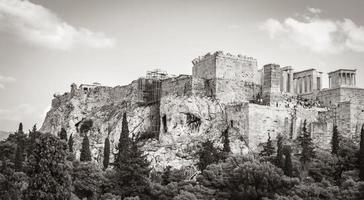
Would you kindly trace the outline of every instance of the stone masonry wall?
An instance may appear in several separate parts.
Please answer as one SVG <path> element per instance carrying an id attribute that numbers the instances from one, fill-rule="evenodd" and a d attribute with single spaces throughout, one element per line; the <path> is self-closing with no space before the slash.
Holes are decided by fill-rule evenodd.
<path id="1" fill-rule="evenodd" d="M 188 96 L 192 94 L 192 77 L 189 75 L 179 75 L 181 76 L 169 78 L 162 81 L 161 88 L 162 86 L 161 96 L 176 95 L 181 96 L 185 95 Z"/>

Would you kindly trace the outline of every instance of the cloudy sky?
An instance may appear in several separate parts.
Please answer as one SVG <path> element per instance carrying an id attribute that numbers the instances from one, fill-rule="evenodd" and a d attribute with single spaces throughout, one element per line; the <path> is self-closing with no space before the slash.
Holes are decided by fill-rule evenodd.
<path id="1" fill-rule="evenodd" d="M 40 126 L 46 112 L 49 108 L 53 94 L 69 91 L 71 83 L 86 83 L 97 82 L 111 86 L 126 84 L 144 74 L 147 69 L 162 68 L 173 74 L 191 74 L 191 60 L 200 55 L 218 50 L 238 54 L 243 54 L 257 58 L 260 67 L 268 63 L 277 63 L 283 66 L 290 65 L 297 69 L 316 68 L 326 73 L 339 68 L 358 68 L 358 85 L 364 87 L 364 24 L 364 1 L 356 0 L 343 1 L 339 0 L 266 0 L 262 1 L 206 0 L 94 0 L 34 0 L 30 1 L 10 0 L 0 0 L 0 130 L 15 130 L 19 121 L 23 121 L 26 128 L 30 128 L 35 123 Z"/>

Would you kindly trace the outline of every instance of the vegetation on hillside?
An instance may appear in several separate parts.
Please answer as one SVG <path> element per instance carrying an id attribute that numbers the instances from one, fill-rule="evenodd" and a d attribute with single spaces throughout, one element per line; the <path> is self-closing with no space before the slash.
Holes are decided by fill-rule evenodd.
<path id="1" fill-rule="evenodd" d="M 175 169 L 168 165 L 164 171 L 159 173 L 154 171 L 136 139 L 130 136 L 126 114 L 124 114 L 118 147 L 113 151 L 110 147 L 109 137 L 105 138 L 104 158 L 102 165 L 92 159 L 87 133 L 90 123 L 81 129 L 84 132 L 80 159 L 75 158 L 76 151 L 73 147 L 73 135 L 67 136 L 67 132 L 62 130 L 58 136 L 38 132 L 35 128 L 27 134 L 23 132 L 21 123 L 17 132 L 0 142 L 0 199 L 20 200 L 33 199 L 78 200 L 76 199 L 127 200 L 148 199 L 155 200 L 208 200 L 212 199 L 223 200 L 291 200 L 312 200 L 325 199 L 329 200 L 350 199 L 354 200 L 364 199 L 364 125 L 361 132 L 360 145 L 346 138 L 334 127 L 331 144 L 332 149 L 327 151 L 314 148 L 306 122 L 302 129 L 300 135 L 296 140 L 289 139 L 280 134 L 276 139 L 269 136 L 260 153 L 250 153 L 244 156 L 231 154 L 229 144 L 227 132 L 223 132 L 223 147 L 215 146 L 212 141 L 202 142 L 196 156 L 198 160 L 195 165 L 201 171 L 195 176 L 189 176 L 184 169 Z M 110 160 L 110 152 L 116 152 L 114 161 Z"/>

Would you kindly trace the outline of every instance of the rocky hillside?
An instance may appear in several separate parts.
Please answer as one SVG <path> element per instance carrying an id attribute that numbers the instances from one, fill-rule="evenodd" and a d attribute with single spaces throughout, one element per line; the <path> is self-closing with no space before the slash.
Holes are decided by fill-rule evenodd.
<path id="1" fill-rule="evenodd" d="M 211 99 L 191 96 L 175 96 L 171 95 L 162 97 L 160 104 L 153 104 L 147 105 L 139 103 L 137 84 L 135 80 L 134 82 L 126 86 L 118 86 L 113 88 L 100 86 L 91 90 L 85 91 L 73 85 L 71 91 L 62 95 L 55 96 L 52 102 L 52 106 L 45 119 L 40 131 L 54 134 L 58 134 L 62 127 L 67 130 L 68 137 L 72 134 L 75 141 L 76 156 L 79 156 L 79 152 L 83 136 L 80 130 L 83 124 L 91 122 L 92 127 L 88 132 L 93 158 L 101 163 L 103 150 L 104 140 L 109 134 L 111 145 L 114 149 L 117 144 L 121 130 L 122 116 L 126 111 L 130 133 L 130 137 L 136 137 L 141 138 L 140 144 L 156 170 L 161 170 L 168 165 L 170 165 L 175 168 L 190 167 L 197 162 L 196 152 L 199 148 L 202 141 L 212 140 L 216 146 L 222 146 L 222 133 L 227 127 L 226 115 L 224 112 L 225 108 L 216 101 Z M 239 135 L 230 135 L 232 151 L 240 154 L 247 150 L 244 142 Z M 159 119 L 162 119 L 160 130 L 157 134 L 151 132 L 154 126 L 159 123 Z"/>

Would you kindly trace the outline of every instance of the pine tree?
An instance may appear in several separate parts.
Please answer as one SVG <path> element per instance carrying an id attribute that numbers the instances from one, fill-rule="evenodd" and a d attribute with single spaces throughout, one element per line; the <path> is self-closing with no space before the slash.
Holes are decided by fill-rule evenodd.
<path id="1" fill-rule="evenodd" d="M 86 133 L 83 139 L 81 150 L 80 157 L 80 161 L 86 162 L 87 161 L 91 161 L 91 153 L 90 149 L 89 140 L 87 135 Z"/>
<path id="2" fill-rule="evenodd" d="M 73 135 L 71 134 L 69 138 L 68 143 L 69 152 L 73 152 L 73 143 L 74 143 L 73 139 Z"/>
<path id="3" fill-rule="evenodd" d="M 66 162 L 67 151 L 66 150 L 66 144 L 52 134 L 46 133 L 48 134 L 37 134 L 34 145 L 28 160 L 27 174 L 29 178 L 29 185 L 25 193 L 25 199 L 36 200 L 69 200 L 71 195 L 71 178 L 69 174 L 70 170 Z"/>
<path id="4" fill-rule="evenodd" d="M 315 156 L 313 143 L 310 132 L 307 129 L 307 121 L 305 120 L 303 125 L 301 133 L 298 139 L 300 144 L 300 146 L 302 149 L 300 160 L 303 165 L 305 165 Z"/>
<path id="5" fill-rule="evenodd" d="M 359 177 L 361 181 L 364 181 L 364 126 L 363 124 L 361 131 L 360 143 L 359 160 Z"/>
<path id="6" fill-rule="evenodd" d="M 268 138 L 267 142 L 263 145 L 263 150 L 260 152 L 260 156 L 271 156 L 275 153 L 275 149 L 272 142 L 270 135 L 270 133 L 268 133 Z"/>
<path id="7" fill-rule="evenodd" d="M 284 149 L 285 160 L 284 173 L 287 176 L 292 177 L 293 172 L 292 174 L 293 169 L 291 168 L 293 168 L 291 154 L 291 148 L 288 146 L 287 145 Z"/>
<path id="8" fill-rule="evenodd" d="M 106 170 L 108 168 L 110 156 L 110 145 L 109 136 L 105 139 L 104 146 L 104 157 L 103 162 L 104 170 Z"/>
<path id="9" fill-rule="evenodd" d="M 129 135 L 128 124 L 126 119 L 126 115 L 124 112 L 122 124 L 122 129 L 117 150 L 118 150 L 116 157 L 117 158 L 114 164 L 114 167 L 116 172 L 115 181 L 116 185 L 117 193 L 123 198 L 131 196 L 138 196 L 144 199 L 143 197 L 149 194 L 150 190 L 148 180 L 150 170 L 149 165 L 150 165 L 142 151 L 138 147 L 136 141 L 131 140 L 128 136 Z"/>
<path id="10" fill-rule="evenodd" d="M 283 139 L 284 139 L 282 135 L 280 133 L 277 137 L 277 149 L 276 162 L 276 166 L 279 166 L 277 167 L 283 168 L 284 164 L 284 160 L 283 155 L 284 155 L 283 148 Z"/>
<path id="11" fill-rule="evenodd" d="M 67 133 L 65 129 L 63 128 L 62 127 L 60 132 L 59 136 L 60 134 L 60 139 L 63 140 L 67 141 Z"/>
<path id="12" fill-rule="evenodd" d="M 337 126 L 336 124 L 333 128 L 333 131 L 331 143 L 331 152 L 333 155 L 337 155 L 339 150 L 340 141 L 339 134 L 337 127 Z"/>

